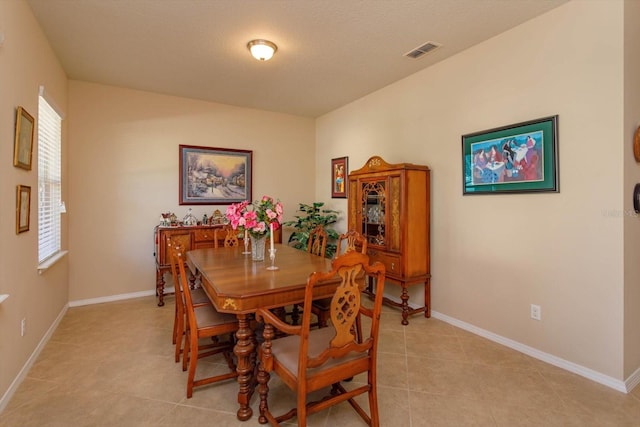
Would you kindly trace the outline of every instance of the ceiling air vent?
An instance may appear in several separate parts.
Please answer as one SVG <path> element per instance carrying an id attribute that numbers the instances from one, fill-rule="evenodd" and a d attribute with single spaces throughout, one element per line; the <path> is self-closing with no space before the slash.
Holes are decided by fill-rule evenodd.
<path id="1" fill-rule="evenodd" d="M 428 42 L 412 50 L 404 55 L 405 56 L 413 59 L 417 59 L 429 52 L 432 51 L 441 46 L 440 44 L 433 42 Z"/>

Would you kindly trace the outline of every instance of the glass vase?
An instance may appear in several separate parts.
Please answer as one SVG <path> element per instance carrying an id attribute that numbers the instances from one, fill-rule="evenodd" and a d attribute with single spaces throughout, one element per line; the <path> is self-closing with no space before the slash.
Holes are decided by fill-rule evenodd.
<path id="1" fill-rule="evenodd" d="M 266 235 L 255 236 L 251 235 L 251 252 L 253 261 L 264 261 L 265 257 L 265 251 Z"/>

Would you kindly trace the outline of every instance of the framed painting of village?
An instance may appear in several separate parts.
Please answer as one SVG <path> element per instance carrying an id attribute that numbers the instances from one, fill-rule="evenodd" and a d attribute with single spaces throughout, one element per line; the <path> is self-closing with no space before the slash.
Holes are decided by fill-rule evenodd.
<path id="1" fill-rule="evenodd" d="M 252 151 L 185 145 L 179 145 L 179 205 L 205 205 L 228 204 L 252 200 Z"/>
<path id="2" fill-rule="evenodd" d="M 538 192 L 559 192 L 558 143 L 558 115 L 473 133 L 462 136 L 463 180 L 463 195 L 482 194 Z"/>

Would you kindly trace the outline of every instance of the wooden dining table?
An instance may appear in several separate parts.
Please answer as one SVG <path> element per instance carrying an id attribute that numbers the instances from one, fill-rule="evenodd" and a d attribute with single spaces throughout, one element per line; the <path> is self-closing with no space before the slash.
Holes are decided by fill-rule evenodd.
<path id="1" fill-rule="evenodd" d="M 315 271 L 327 271 L 331 269 L 331 260 L 280 244 L 275 244 L 276 253 L 275 264 L 278 270 L 267 270 L 271 264 L 268 257 L 263 261 L 252 261 L 251 254 L 243 254 L 243 248 L 239 247 L 198 249 L 186 252 L 187 264 L 193 274 L 200 277 L 202 287 L 217 310 L 221 312 L 235 314 L 239 322 L 234 352 L 237 357 L 237 381 L 239 385 L 238 398 L 239 407 L 237 414 L 238 420 L 245 421 L 252 417 L 252 410 L 249 406 L 255 383 L 254 378 L 256 339 L 252 324 L 253 313 L 259 308 L 275 309 L 304 301 L 305 288 L 309 275 Z M 324 282 L 314 287 L 314 299 L 330 297 L 335 291 L 339 281 L 335 280 Z"/>

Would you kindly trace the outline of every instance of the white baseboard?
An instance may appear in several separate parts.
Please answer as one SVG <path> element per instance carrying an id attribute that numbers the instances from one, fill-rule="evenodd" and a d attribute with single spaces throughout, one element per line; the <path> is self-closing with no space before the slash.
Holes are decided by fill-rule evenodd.
<path id="1" fill-rule="evenodd" d="M 627 392 L 629 392 L 635 388 L 640 382 L 640 368 L 639 368 L 625 380 L 625 384 Z"/>
<path id="2" fill-rule="evenodd" d="M 69 307 L 74 307 L 97 304 L 116 301 L 131 299 L 142 297 L 155 295 L 155 290 L 146 290 L 148 291 L 143 291 L 124 294 L 120 294 L 96 298 L 72 301 L 69 302 Z M 165 295 L 169 294 L 174 293 L 175 289 L 172 287 L 166 287 L 165 290 Z"/>
<path id="3" fill-rule="evenodd" d="M 431 313 L 432 317 L 446 322 L 460 328 L 493 341 L 540 360 L 581 376 L 626 394 L 630 391 L 640 382 L 640 368 L 625 381 L 619 380 L 582 366 L 509 339 L 462 321 L 432 310 Z"/>
<path id="4" fill-rule="evenodd" d="M 7 390 L 0 400 L 0 413 L 2 413 L 12 397 L 22 382 L 23 382 L 32 366 L 58 326 L 68 309 L 69 305 L 67 303 L 63 308 L 59 314 L 40 341 L 37 346 Z"/>

